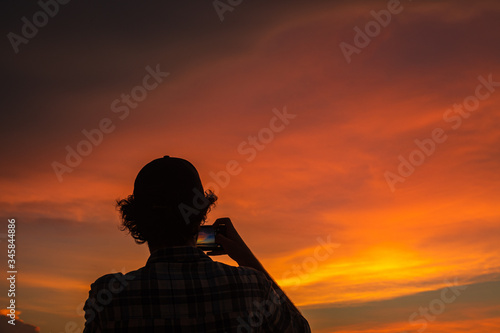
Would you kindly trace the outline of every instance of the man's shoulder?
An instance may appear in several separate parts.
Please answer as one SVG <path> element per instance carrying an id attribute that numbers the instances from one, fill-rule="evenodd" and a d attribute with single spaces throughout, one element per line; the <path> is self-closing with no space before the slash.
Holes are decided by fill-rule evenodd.
<path id="1" fill-rule="evenodd" d="M 227 269 L 231 270 L 239 274 L 244 275 L 254 275 L 265 278 L 265 274 L 262 272 L 250 267 L 242 266 L 233 266 L 222 263 L 218 263 L 217 261 L 218 264 L 223 265 L 227 267 Z"/>
<path id="2" fill-rule="evenodd" d="M 233 266 L 229 265 L 219 262 L 213 261 L 214 264 L 223 274 L 237 276 L 241 277 L 245 279 L 249 279 L 257 281 L 267 282 L 268 280 L 267 276 L 262 272 L 250 267 L 242 266 Z"/>
<path id="3" fill-rule="evenodd" d="M 106 274 L 96 279 L 91 285 L 91 289 L 98 288 L 96 289 L 109 288 L 114 285 L 118 285 L 127 286 L 129 282 L 135 280 L 140 277 L 141 273 L 141 269 L 137 269 L 139 270 L 132 271 L 124 274 L 120 272 Z"/>

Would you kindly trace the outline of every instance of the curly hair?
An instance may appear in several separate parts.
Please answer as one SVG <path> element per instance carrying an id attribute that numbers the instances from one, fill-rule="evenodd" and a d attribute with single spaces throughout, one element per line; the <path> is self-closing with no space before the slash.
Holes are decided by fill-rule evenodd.
<path id="1" fill-rule="evenodd" d="M 199 226 L 203 224 L 206 220 L 208 212 L 211 210 L 218 198 L 213 191 L 208 190 L 203 193 L 199 192 L 203 199 L 203 204 L 198 204 L 193 201 L 189 203 L 184 201 L 178 202 L 169 202 L 158 205 L 153 202 L 140 202 L 131 194 L 127 198 L 115 200 L 117 209 L 121 214 L 121 230 L 129 232 L 137 244 L 154 241 L 162 241 L 173 246 L 178 245 L 183 245 L 198 232 Z"/>

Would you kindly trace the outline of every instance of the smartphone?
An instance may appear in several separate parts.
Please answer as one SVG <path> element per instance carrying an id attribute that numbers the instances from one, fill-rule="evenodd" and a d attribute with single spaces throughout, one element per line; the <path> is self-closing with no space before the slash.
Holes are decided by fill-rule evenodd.
<path id="1" fill-rule="evenodd" d="M 222 250 L 222 246 L 215 241 L 215 237 L 218 233 L 225 234 L 225 225 L 221 224 L 215 228 L 213 225 L 201 226 L 198 235 L 196 245 L 199 249 L 206 251 L 218 250 Z"/>

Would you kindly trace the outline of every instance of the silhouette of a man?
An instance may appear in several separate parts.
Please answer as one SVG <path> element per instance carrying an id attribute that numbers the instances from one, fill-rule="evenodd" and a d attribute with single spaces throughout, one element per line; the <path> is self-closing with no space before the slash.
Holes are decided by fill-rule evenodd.
<path id="1" fill-rule="evenodd" d="M 128 230 L 138 244 L 147 243 L 151 254 L 144 267 L 126 274 L 119 273 L 104 275 L 93 283 L 84 307 L 86 320 L 84 332 L 230 332 L 311 332 L 307 321 L 274 281 L 238 234 L 229 218 L 217 219 L 214 225 L 226 224 L 225 235 L 218 234 L 216 240 L 224 249 L 207 253 L 211 255 L 227 254 L 238 263 L 239 268 L 214 261 L 196 246 L 197 234 L 209 211 L 217 199 L 213 192 L 204 190 L 198 173 L 193 165 L 186 160 L 165 156 L 149 163 L 141 169 L 135 181 L 133 195 L 116 203 L 121 213 L 123 229 Z"/>

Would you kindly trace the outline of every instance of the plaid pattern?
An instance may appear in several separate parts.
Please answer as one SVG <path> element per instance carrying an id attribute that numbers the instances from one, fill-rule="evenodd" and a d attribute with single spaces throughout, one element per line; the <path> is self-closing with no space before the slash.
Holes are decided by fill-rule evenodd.
<path id="1" fill-rule="evenodd" d="M 119 273 L 102 276 L 93 283 L 84 307 L 86 320 L 84 333 L 97 332 L 215 332 L 236 332 L 240 333 L 261 332 L 311 332 L 308 323 L 294 307 L 278 286 L 268 279 L 264 273 L 247 267 L 235 267 L 214 261 L 200 250 L 194 247 L 187 246 L 161 249 L 152 253 L 144 267 L 124 275 Z"/>

